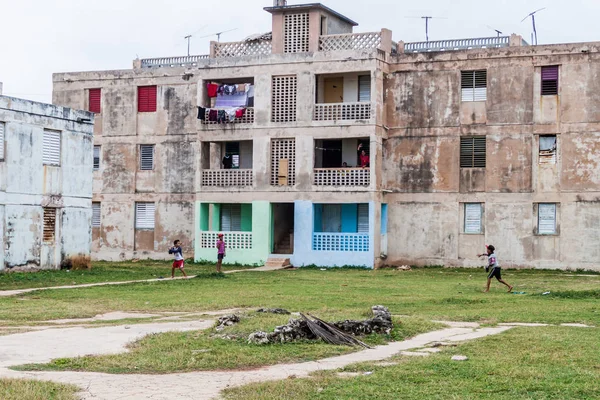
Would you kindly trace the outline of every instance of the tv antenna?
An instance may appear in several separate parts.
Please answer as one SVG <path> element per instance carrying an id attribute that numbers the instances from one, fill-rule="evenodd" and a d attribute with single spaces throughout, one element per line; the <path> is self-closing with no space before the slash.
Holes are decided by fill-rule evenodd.
<path id="1" fill-rule="evenodd" d="M 492 30 L 496 32 L 497 33 L 497 37 L 499 37 L 504 33 L 501 31 L 496 29 L 491 27 L 492 26 L 487 25 L 487 28 Z"/>
<path id="2" fill-rule="evenodd" d="M 541 11 L 547 9 L 545 8 L 541 8 L 527 15 L 521 22 L 524 22 L 527 18 L 531 17 L 532 21 L 533 30 L 532 37 L 532 44 L 537 45 L 538 43 L 537 33 L 535 19 L 535 14 Z"/>
<path id="3" fill-rule="evenodd" d="M 425 25 L 426 41 L 428 44 L 429 40 L 429 20 L 434 19 L 448 19 L 443 17 L 442 17 L 422 16 L 420 17 L 407 17 L 405 18 L 410 18 L 417 19 L 415 18 L 424 19 L 425 21 Z"/>
<path id="4" fill-rule="evenodd" d="M 204 36 L 200 37 L 201 38 L 205 38 L 213 36 L 217 36 L 217 42 L 220 42 L 220 36 L 225 33 L 231 32 L 237 30 L 237 28 L 236 28 L 228 30 L 219 32 L 218 32 Z"/>
<path id="5" fill-rule="evenodd" d="M 206 29 L 206 25 L 204 25 L 198 30 L 184 37 L 185 40 L 187 40 L 187 53 L 189 57 L 190 55 L 190 48 L 191 38 L 196 34 L 203 30 L 205 27 Z"/>
<path id="6" fill-rule="evenodd" d="M 190 42 L 192 35 L 188 35 L 183 38 L 186 39 L 187 39 L 187 55 L 190 56 Z"/>

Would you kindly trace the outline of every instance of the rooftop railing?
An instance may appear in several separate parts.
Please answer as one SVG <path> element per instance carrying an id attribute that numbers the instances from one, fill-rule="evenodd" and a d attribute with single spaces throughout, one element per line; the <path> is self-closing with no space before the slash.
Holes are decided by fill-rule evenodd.
<path id="1" fill-rule="evenodd" d="M 365 33 L 340 34 L 330 35 L 324 35 L 319 37 L 319 50 L 322 51 L 357 50 L 375 49 L 380 47 L 382 40 L 381 32 L 369 32 Z"/>
<path id="2" fill-rule="evenodd" d="M 223 43 L 213 42 L 212 45 L 213 46 L 212 50 L 215 58 L 223 58 L 249 56 L 266 55 L 271 54 L 272 49 L 271 40 L 260 40 L 256 41 L 247 41 Z"/>
<path id="3" fill-rule="evenodd" d="M 141 67 L 144 68 L 178 67 L 197 66 L 199 60 L 208 59 L 210 55 L 196 55 L 192 56 L 187 56 L 169 57 L 157 58 L 141 59 Z"/>
<path id="4" fill-rule="evenodd" d="M 503 36 L 501 37 L 497 37 L 475 38 L 467 39 L 445 40 L 424 42 L 406 43 L 404 45 L 404 52 L 407 53 L 430 52 L 449 51 L 482 48 L 492 48 L 509 47 L 510 43 L 510 36 Z"/>

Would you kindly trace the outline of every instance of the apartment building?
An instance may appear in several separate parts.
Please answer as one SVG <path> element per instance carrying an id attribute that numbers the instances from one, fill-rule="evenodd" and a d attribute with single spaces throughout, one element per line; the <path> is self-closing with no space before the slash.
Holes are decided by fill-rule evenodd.
<path id="1" fill-rule="evenodd" d="M 135 60 L 131 70 L 54 74 L 54 103 L 95 111 L 94 203 L 101 215 L 93 230 L 96 259 L 163 258 L 171 241 L 180 238 L 197 260 L 214 259 L 217 233 L 224 232 L 229 261 L 256 265 L 281 254 L 297 265 L 376 267 L 384 263 L 433 264 L 479 266 L 477 255 L 486 243 L 494 243 L 504 265 L 549 268 L 596 268 L 594 244 L 600 242 L 600 228 L 593 217 L 600 209 L 597 201 L 600 167 L 592 155 L 596 145 L 600 108 L 595 102 L 599 43 L 529 46 L 518 36 L 413 43 L 393 42 L 391 30 L 354 34 L 356 22 L 320 4 L 289 5 L 280 1 L 264 10 L 272 14 L 272 31 L 232 43 L 212 43 L 208 55 Z"/>
<path id="2" fill-rule="evenodd" d="M 91 248 L 92 196 L 92 135 L 94 114 L 1 95 L 0 83 L 0 241 L 2 245 L 0 251 L 0 270 L 56 269 L 69 265 L 73 257 L 89 257 Z"/>

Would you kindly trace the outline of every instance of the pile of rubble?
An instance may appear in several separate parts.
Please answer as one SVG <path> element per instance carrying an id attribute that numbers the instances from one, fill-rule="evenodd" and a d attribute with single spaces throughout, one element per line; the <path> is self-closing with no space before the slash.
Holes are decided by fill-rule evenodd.
<path id="1" fill-rule="evenodd" d="M 239 316 L 232 314 L 233 315 L 228 315 L 221 317 L 218 319 L 218 323 L 216 329 L 217 331 L 221 331 L 227 327 L 229 326 L 233 326 L 235 324 L 240 322 L 240 320 Z"/>

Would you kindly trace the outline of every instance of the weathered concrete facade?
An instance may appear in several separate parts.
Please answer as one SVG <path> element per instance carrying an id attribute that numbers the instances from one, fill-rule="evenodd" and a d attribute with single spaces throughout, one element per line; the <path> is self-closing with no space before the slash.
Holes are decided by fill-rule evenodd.
<path id="1" fill-rule="evenodd" d="M 227 234 L 233 244 L 232 262 L 260 263 L 283 248 L 296 264 L 359 265 L 375 266 L 385 263 L 432 264 L 475 266 L 481 263 L 475 256 L 485 244 L 494 243 L 504 266 L 551 268 L 599 268 L 595 263 L 600 234 L 594 215 L 600 214 L 600 167 L 592 155 L 598 144 L 600 109 L 598 102 L 600 43 L 528 46 L 517 36 L 485 39 L 488 48 L 443 49 L 434 42 L 425 44 L 395 43 L 389 30 L 353 35 L 354 22 L 318 4 L 267 8 L 273 14 L 272 37 L 232 43 L 212 43 L 209 56 L 135 60 L 133 70 L 54 74 L 54 103 L 74 107 L 87 107 L 89 89 L 102 89 L 102 112 L 96 115 L 95 145 L 101 146 L 101 165 L 94 175 L 94 202 L 102 202 L 102 225 L 94 231 L 94 255 L 101 259 L 144 257 L 163 258 L 172 239 L 182 239 L 188 253 L 194 248 L 197 259 L 215 258 L 213 237 L 237 217 L 241 226 Z M 254 100 L 244 119 L 229 124 L 198 120 L 198 107 L 217 109 L 206 91 L 208 83 L 253 85 Z M 136 229 L 135 206 L 142 201 L 156 204 L 154 229 Z M 157 85 L 157 111 L 137 112 L 138 87 Z M 156 145 L 153 170 L 140 170 L 140 145 Z M 222 161 L 229 145 L 239 146 L 240 167 L 225 170 Z M 353 152 L 359 142 L 369 148 L 370 166 L 363 169 Z M 465 157 L 483 157 L 469 166 Z M 476 156 L 475 141 L 484 147 Z M 555 146 L 549 150 L 544 147 L 549 139 Z"/>
<path id="2" fill-rule="evenodd" d="M 17 268 L 55 269 L 74 256 L 90 257 L 91 247 L 92 148 L 94 115 L 88 112 L 28 101 L 0 95 L 0 138 L 3 142 L 0 147 L 0 239 L 2 243 L 0 254 L 0 270 Z"/>

